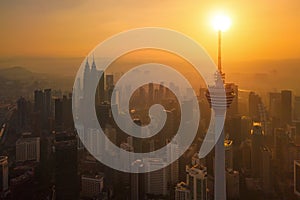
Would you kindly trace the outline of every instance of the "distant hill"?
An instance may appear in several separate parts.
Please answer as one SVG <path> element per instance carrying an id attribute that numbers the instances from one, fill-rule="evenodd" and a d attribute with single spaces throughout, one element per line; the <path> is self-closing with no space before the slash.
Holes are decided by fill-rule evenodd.
<path id="1" fill-rule="evenodd" d="M 30 80 L 38 78 L 41 74 L 33 72 L 23 67 L 19 66 L 15 66 L 13 67 L 0 69 L 0 77 L 9 80 Z"/>
<path id="2" fill-rule="evenodd" d="M 24 92 L 28 95 L 27 93 L 31 94 L 35 89 L 44 88 L 50 88 L 58 90 L 66 91 L 70 91 L 72 88 L 74 79 L 72 77 L 68 77 L 61 75 L 57 75 L 46 73 L 42 73 L 34 72 L 24 67 L 18 66 L 6 68 L 0 68 L 0 83 L 3 91 L 11 91 L 13 95 Z"/>

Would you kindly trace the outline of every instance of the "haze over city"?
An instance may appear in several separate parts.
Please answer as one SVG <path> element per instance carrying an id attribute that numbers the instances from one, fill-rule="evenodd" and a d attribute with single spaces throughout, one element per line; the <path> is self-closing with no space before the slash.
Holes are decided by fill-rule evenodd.
<path id="1" fill-rule="evenodd" d="M 132 0 L 106 1 L 86 0 L 44 1 L 0 1 L 0 169 L 0 200 L 167 200 L 295 200 L 300 198 L 300 87 L 299 83 L 300 62 L 300 0 L 258 1 L 223 1 L 219 0 L 201 1 L 154 0 L 150 1 Z M 107 62 L 113 59 L 107 69 L 102 65 Z M 135 45 L 139 47 L 131 51 L 126 51 Z M 120 56 L 117 52 L 126 52 Z"/>

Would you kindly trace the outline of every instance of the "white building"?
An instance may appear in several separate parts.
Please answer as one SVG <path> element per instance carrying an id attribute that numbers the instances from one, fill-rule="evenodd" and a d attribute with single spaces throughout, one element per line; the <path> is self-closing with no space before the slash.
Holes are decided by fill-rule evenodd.
<path id="1" fill-rule="evenodd" d="M 122 168 L 126 170 L 130 170 L 130 167 L 133 162 L 134 158 L 134 156 L 130 154 L 128 156 L 127 152 L 133 152 L 133 147 L 128 143 L 121 143 L 120 146 L 121 150 L 120 148 L 120 158 L 118 158 L 122 161 L 121 163 L 123 164 Z M 123 151 L 124 150 L 126 151 Z"/>
<path id="2" fill-rule="evenodd" d="M 38 137 L 23 137 L 19 139 L 18 139 L 16 143 L 16 161 L 18 162 L 29 161 L 35 161 L 39 162 L 40 160 L 40 138 Z"/>
<path id="3" fill-rule="evenodd" d="M 167 195 L 168 193 L 168 171 L 166 167 L 164 167 L 159 170 L 154 171 L 145 174 L 146 188 L 146 192 L 147 194 L 160 195 Z M 152 171 L 150 170 L 157 167 L 154 166 L 166 166 L 166 165 L 162 159 L 158 158 L 147 158 L 145 159 L 144 160 L 144 166 L 145 164 L 146 171 Z"/>
<path id="4" fill-rule="evenodd" d="M 191 199 L 203 200 L 207 200 L 207 172 L 206 167 L 200 166 L 201 165 L 196 165 L 192 167 L 186 166 L 187 180 L 187 185 L 189 186 L 191 194 Z"/>
<path id="5" fill-rule="evenodd" d="M 83 197 L 87 197 L 91 198 L 101 193 L 103 189 L 103 177 L 102 175 L 90 176 L 86 175 L 82 175 L 81 180 L 81 194 Z"/>
<path id="6" fill-rule="evenodd" d="M 167 167 L 169 172 L 169 180 L 172 187 L 174 187 L 179 180 L 179 159 L 178 161 L 179 155 L 179 147 L 177 143 L 173 141 L 172 140 L 169 144 L 169 146 L 167 149 L 167 162 L 172 164 Z"/>

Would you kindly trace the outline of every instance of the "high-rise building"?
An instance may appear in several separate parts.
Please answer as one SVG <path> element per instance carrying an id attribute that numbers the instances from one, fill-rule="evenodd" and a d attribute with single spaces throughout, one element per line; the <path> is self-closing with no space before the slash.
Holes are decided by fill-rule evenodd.
<path id="1" fill-rule="evenodd" d="M 300 96 L 295 96 L 294 101 L 294 118 L 295 120 L 299 120 L 300 122 Z"/>
<path id="2" fill-rule="evenodd" d="M 154 98 L 154 87 L 153 83 L 149 83 L 148 86 L 148 103 L 150 106 L 153 102 Z"/>
<path id="3" fill-rule="evenodd" d="M 138 173 L 132 173 L 130 174 L 131 188 L 131 200 L 134 200 L 145 199 L 145 178 L 146 174 Z M 134 168 L 134 170 L 138 172 L 138 171 L 142 170 L 145 166 L 143 161 L 138 159 L 139 160 L 135 160 L 131 165 L 132 168 Z"/>
<path id="4" fill-rule="evenodd" d="M 58 131 L 60 131 L 68 129 L 73 129 L 73 125 L 72 106 L 72 99 L 70 94 L 68 98 L 65 94 L 62 99 L 55 99 L 55 129 Z"/>
<path id="5" fill-rule="evenodd" d="M 239 182 L 239 172 L 231 169 L 227 169 L 226 172 L 226 187 L 227 195 L 228 199 L 232 200 L 236 199 L 240 199 Z"/>
<path id="6" fill-rule="evenodd" d="M 292 91 L 288 90 L 285 90 L 281 91 L 281 119 L 282 125 L 291 124 L 292 120 Z"/>
<path id="7" fill-rule="evenodd" d="M 44 114 L 43 118 L 44 118 L 46 125 L 47 128 L 49 128 L 49 121 L 52 117 L 52 93 L 51 89 L 45 89 L 44 92 L 44 109 L 45 109 L 43 114 Z"/>
<path id="8" fill-rule="evenodd" d="M 192 167 L 186 166 L 187 180 L 187 185 L 189 186 L 191 194 L 191 199 L 198 200 L 207 200 L 207 172 L 206 167 L 205 167 L 197 165 Z"/>
<path id="9" fill-rule="evenodd" d="M 107 90 L 110 88 L 114 87 L 114 76 L 111 74 L 107 74 L 106 77 L 106 86 Z"/>
<path id="10" fill-rule="evenodd" d="M 259 107 L 259 106 L 261 103 L 261 99 L 259 95 L 253 92 L 250 92 L 249 95 L 249 115 L 252 119 L 256 121 L 259 120 L 260 120 Z"/>
<path id="11" fill-rule="evenodd" d="M 179 160 L 177 159 L 179 154 L 179 147 L 177 143 L 173 141 L 171 141 L 167 150 L 167 158 L 169 159 L 168 162 L 171 163 L 167 168 L 169 172 L 169 184 L 173 187 L 178 183 L 179 179 Z M 170 162 L 173 161 L 172 163 Z"/>
<path id="12" fill-rule="evenodd" d="M 29 109 L 29 102 L 23 97 L 22 97 L 18 99 L 17 104 L 17 110 L 18 120 L 18 124 L 21 128 L 25 128 L 26 125 L 28 125 L 28 118 L 30 110 Z"/>
<path id="13" fill-rule="evenodd" d="M 31 133 L 23 133 L 23 136 L 19 139 L 17 140 L 16 145 L 16 161 L 18 162 L 31 161 L 35 161 L 39 162 L 40 160 L 40 138 L 38 137 L 31 137 Z"/>
<path id="14" fill-rule="evenodd" d="M 262 159 L 262 163 L 261 174 L 263 190 L 266 193 L 270 192 L 271 188 L 271 159 L 272 153 L 270 149 L 268 147 L 264 146 L 261 149 Z"/>
<path id="15" fill-rule="evenodd" d="M 300 146 L 300 121 L 296 121 L 295 123 L 296 127 L 295 142 L 296 145 L 299 146 Z"/>
<path id="16" fill-rule="evenodd" d="M 120 156 L 123 162 L 122 161 L 123 167 L 121 168 L 128 170 L 130 170 L 131 163 L 133 162 L 133 158 L 135 158 L 130 154 L 129 156 L 128 154 L 123 152 L 124 151 L 121 151 Z M 120 148 L 124 150 L 129 152 L 133 152 L 134 150 L 132 146 L 128 143 L 121 143 Z"/>
<path id="17" fill-rule="evenodd" d="M 189 188 L 187 184 L 183 182 L 181 182 L 177 184 L 175 188 L 175 200 L 191 200 L 191 199 L 190 195 L 191 196 Z"/>
<path id="18" fill-rule="evenodd" d="M 51 89 L 45 89 L 44 91 L 40 90 L 35 90 L 34 93 L 34 111 L 38 113 L 39 113 L 39 117 L 41 118 L 42 127 L 45 129 L 49 129 L 50 127 L 50 120 L 52 117 L 52 94 Z"/>
<path id="19" fill-rule="evenodd" d="M 8 182 L 8 157 L 6 156 L 0 156 L 0 192 L 8 190 L 8 185 L 9 187 Z"/>
<path id="20" fill-rule="evenodd" d="M 234 146 L 238 147 L 245 139 L 249 137 L 251 131 L 252 125 L 252 121 L 250 117 L 244 116 L 236 116 L 231 118 L 228 124 L 229 126 L 229 133 L 230 133 L 229 137 L 232 141 L 233 139 L 233 146 Z"/>
<path id="21" fill-rule="evenodd" d="M 252 151 L 252 147 L 251 140 L 248 139 L 243 142 L 242 141 L 241 148 L 241 169 L 242 167 L 245 171 L 249 171 L 252 167 L 252 154 L 251 156 Z"/>
<path id="22" fill-rule="evenodd" d="M 63 103 L 62 99 L 58 98 L 54 100 L 55 108 L 54 112 L 55 118 L 55 128 L 56 130 L 63 129 Z"/>
<path id="23" fill-rule="evenodd" d="M 81 196 L 89 198 L 91 198 L 95 197 L 101 193 L 103 189 L 104 185 L 103 183 L 104 181 L 103 175 L 97 175 L 93 176 L 89 175 L 82 175 L 81 178 Z"/>
<path id="24" fill-rule="evenodd" d="M 140 139 L 138 138 L 132 138 L 132 144 L 134 151 L 134 152 L 141 153 L 143 149 L 142 143 Z M 139 133 L 141 136 L 142 132 L 142 128 L 141 130 L 142 123 L 140 119 L 139 118 L 135 118 L 134 120 L 133 118 L 133 122 L 138 126 L 134 126 L 133 125 L 132 130 L 134 133 Z"/>
<path id="25" fill-rule="evenodd" d="M 253 127 L 251 131 L 252 149 L 251 155 L 252 157 L 252 173 L 254 177 L 258 177 L 259 175 L 261 163 L 262 163 L 261 148 L 263 146 L 264 142 L 264 133 L 262 129 L 261 123 L 255 122 L 253 123 Z"/>
<path id="26" fill-rule="evenodd" d="M 101 127 L 104 128 L 108 122 L 110 118 L 111 111 L 111 107 L 109 103 L 107 102 L 102 102 L 101 104 L 97 106 L 96 110 L 98 111 L 96 112 L 98 116 L 97 116 Z"/>
<path id="27" fill-rule="evenodd" d="M 79 196 L 79 187 L 77 159 L 77 143 L 76 138 L 74 134 L 69 134 L 65 132 L 61 132 L 59 133 L 55 133 L 54 151 L 55 153 L 55 183 L 56 197 L 57 199 L 72 200 L 77 200 Z"/>
<path id="28" fill-rule="evenodd" d="M 233 169 L 233 141 L 231 140 L 226 140 L 224 141 L 225 151 L 225 168 Z"/>
<path id="29" fill-rule="evenodd" d="M 239 94 L 238 85 L 237 85 L 233 83 L 227 83 L 226 86 L 231 88 L 231 89 L 234 93 L 235 95 L 229 108 L 228 109 L 228 114 L 231 116 L 235 116 L 239 114 L 238 108 L 239 100 L 239 96 L 238 96 Z"/>
<path id="30" fill-rule="evenodd" d="M 44 94 L 42 90 L 35 90 L 34 93 L 34 110 L 37 112 L 42 112 L 44 105 Z"/>
<path id="31" fill-rule="evenodd" d="M 299 160 L 295 160 L 294 163 L 294 190 L 295 196 L 296 194 L 299 198 L 300 196 L 300 162 Z"/>
<path id="32" fill-rule="evenodd" d="M 166 165 L 162 159 L 158 158 L 145 158 L 144 161 L 145 167 L 147 171 L 151 171 L 150 173 L 145 174 L 146 188 L 146 194 L 160 196 L 158 195 L 166 196 L 168 193 L 168 173 L 166 168 L 165 167 L 155 171 L 150 170 L 157 167 L 158 166 L 164 166 Z"/>
<path id="33" fill-rule="evenodd" d="M 281 93 L 277 92 L 272 92 L 270 93 L 269 94 L 269 110 L 270 116 L 274 118 L 278 118 L 278 119 L 280 118 L 281 106 Z"/>

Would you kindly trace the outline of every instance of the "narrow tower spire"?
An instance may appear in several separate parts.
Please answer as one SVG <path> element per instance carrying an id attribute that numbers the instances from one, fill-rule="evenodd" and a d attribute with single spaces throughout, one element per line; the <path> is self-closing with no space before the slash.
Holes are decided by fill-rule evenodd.
<path id="1" fill-rule="evenodd" d="M 222 72 L 222 66 L 221 51 L 221 40 L 222 32 L 220 29 L 218 32 L 218 70 L 221 75 L 223 82 L 224 84 L 225 82 L 225 73 Z"/>
<path id="2" fill-rule="evenodd" d="M 94 53 L 93 54 L 93 58 L 92 67 L 90 68 L 95 69 L 96 69 L 96 66 L 94 57 Z"/>

